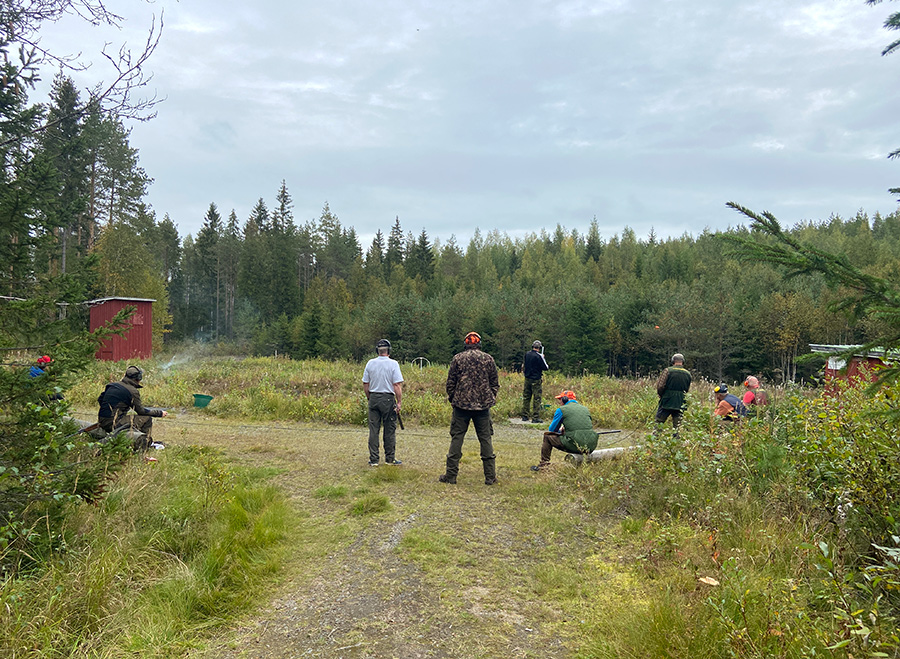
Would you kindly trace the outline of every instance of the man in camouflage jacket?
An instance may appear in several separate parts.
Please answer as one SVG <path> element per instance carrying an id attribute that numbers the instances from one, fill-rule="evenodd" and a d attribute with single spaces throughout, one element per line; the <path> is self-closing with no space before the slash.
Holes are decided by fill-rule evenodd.
<path id="1" fill-rule="evenodd" d="M 439 477 L 440 482 L 456 484 L 459 462 L 462 456 L 462 446 L 470 421 L 474 426 L 480 446 L 486 486 L 496 484 L 495 456 L 491 438 L 493 432 L 489 409 L 495 404 L 499 386 L 498 371 L 493 358 L 481 350 L 481 337 L 473 331 L 465 336 L 465 349 L 453 357 L 449 370 L 446 387 L 449 402 L 452 406 L 452 416 L 450 429 L 451 441 L 446 461 L 446 472 Z"/>

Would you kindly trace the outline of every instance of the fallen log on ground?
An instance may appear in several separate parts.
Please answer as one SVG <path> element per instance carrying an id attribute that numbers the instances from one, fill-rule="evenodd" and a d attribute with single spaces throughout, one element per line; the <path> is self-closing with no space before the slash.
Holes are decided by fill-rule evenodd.
<path id="1" fill-rule="evenodd" d="M 598 449 L 589 454 L 574 454 L 568 453 L 565 457 L 566 461 L 577 465 L 586 462 L 594 462 L 613 459 L 618 457 L 627 451 L 639 448 L 639 446 L 628 446 L 624 447 L 617 447 Z"/>

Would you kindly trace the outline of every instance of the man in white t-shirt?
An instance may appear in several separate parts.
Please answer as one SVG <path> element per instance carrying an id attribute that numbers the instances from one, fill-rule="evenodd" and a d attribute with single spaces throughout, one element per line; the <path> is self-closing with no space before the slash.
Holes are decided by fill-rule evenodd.
<path id="1" fill-rule="evenodd" d="M 403 379 L 398 362 L 389 357 L 391 345 L 387 339 L 381 339 L 376 343 L 377 356 L 367 362 L 362 379 L 365 394 L 368 400 L 369 456 L 369 465 L 374 467 L 379 465 L 379 434 L 382 424 L 384 428 L 383 437 L 385 463 L 389 465 L 400 465 L 402 461 L 395 459 L 395 441 L 397 418 L 401 405 Z"/>

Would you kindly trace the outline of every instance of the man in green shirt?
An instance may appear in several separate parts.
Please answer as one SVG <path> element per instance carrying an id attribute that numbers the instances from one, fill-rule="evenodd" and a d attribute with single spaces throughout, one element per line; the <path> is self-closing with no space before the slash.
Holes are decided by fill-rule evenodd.
<path id="1" fill-rule="evenodd" d="M 659 397 L 659 405 L 655 416 L 657 424 L 664 424 L 670 416 L 676 433 L 686 407 L 685 398 L 691 384 L 691 374 L 684 367 L 684 355 L 677 353 L 671 357 L 672 366 L 663 370 L 657 381 L 657 393 Z"/>

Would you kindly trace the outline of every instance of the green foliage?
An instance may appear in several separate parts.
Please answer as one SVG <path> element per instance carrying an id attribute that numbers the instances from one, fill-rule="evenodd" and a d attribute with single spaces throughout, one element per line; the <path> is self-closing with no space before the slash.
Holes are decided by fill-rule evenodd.
<path id="1" fill-rule="evenodd" d="M 733 202 L 728 205 L 752 220 L 752 228 L 770 239 L 755 237 L 726 236 L 726 240 L 733 245 L 733 253 L 745 261 L 771 263 L 786 269 L 789 277 L 816 275 L 821 277 L 830 288 L 840 290 L 839 295 L 828 306 L 829 311 L 848 314 L 855 319 L 866 317 L 875 322 L 875 331 L 862 346 L 850 351 L 845 356 L 852 356 L 855 350 L 866 351 L 876 348 L 888 352 L 900 349 L 900 288 L 895 281 L 870 274 L 852 262 L 846 254 L 827 251 L 813 244 L 803 241 L 783 230 L 777 219 L 769 212 L 758 214 Z M 878 373 L 876 384 L 900 380 L 900 364 L 892 364 Z M 794 309 L 789 315 L 795 319 L 805 316 Z"/>
<path id="2" fill-rule="evenodd" d="M 44 302 L 5 301 L 2 306 L 4 322 L 0 323 L 0 347 L 15 345 L 24 333 L 41 348 L 51 352 L 43 342 L 55 343 L 54 362 L 35 378 L 31 376 L 28 363 L 0 368 L 0 571 L 14 572 L 31 567 L 57 550 L 64 549 L 66 542 L 61 530 L 73 509 L 80 503 L 95 503 L 101 498 L 109 483 L 131 452 L 130 442 L 122 436 L 97 444 L 67 416 L 69 403 L 61 398 L 65 386 L 91 359 L 101 338 L 110 334 L 108 329 L 91 336 L 85 332 L 75 333 L 62 321 L 51 320 L 56 308 Z M 121 314 L 113 320 L 118 324 L 128 316 Z"/>
<path id="3" fill-rule="evenodd" d="M 898 391 L 896 387 L 882 389 L 871 396 L 837 381 L 830 390 L 817 397 L 810 398 L 792 397 L 787 411 L 778 416 L 779 436 L 795 465 L 805 477 L 808 490 L 843 527 L 849 538 L 860 543 L 864 552 L 871 543 L 887 543 L 896 530 L 893 520 L 900 519 L 900 447 L 895 424 L 883 417 L 885 411 L 894 409 Z"/>
<path id="4" fill-rule="evenodd" d="M 640 577 L 632 603 L 604 607 L 588 656 L 625 657 L 648 651 L 653 656 L 813 657 L 817 656 L 895 656 L 898 650 L 898 516 L 900 451 L 895 423 L 886 422 L 882 412 L 900 392 L 893 384 L 870 396 L 859 390 L 841 389 L 813 395 L 798 390 L 778 397 L 769 414 L 728 429 L 689 413 L 677 439 L 669 432 L 655 435 L 624 459 L 575 474 L 572 485 L 583 493 L 585 506 L 598 512 L 628 510 L 618 541 L 630 547 L 617 549 L 640 557 L 632 568 Z"/>
<path id="5" fill-rule="evenodd" d="M 177 656 L 213 620 L 225 620 L 239 612 L 258 596 L 260 583 L 278 568 L 294 525 L 287 501 L 272 488 L 231 470 L 215 456 L 198 449 L 167 449 L 152 466 L 135 459 L 112 487 L 103 505 L 81 510 L 66 529 L 67 551 L 28 579 L 6 580 L 0 590 L 0 632 L 4 639 L 4 650 L 27 656 L 121 656 L 127 654 L 160 657 Z"/>
<path id="6" fill-rule="evenodd" d="M 501 368 L 518 369 L 525 351 L 535 338 L 543 340 L 551 368 L 569 374 L 645 375 L 660 371 L 675 350 L 685 353 L 690 368 L 720 380 L 741 381 L 750 372 L 780 383 L 806 380 L 815 373 L 815 365 L 801 361 L 809 343 L 866 343 L 884 335 L 893 318 L 889 313 L 856 318 L 842 313 L 841 296 L 824 276 L 783 278 L 777 265 L 755 258 L 748 262 L 729 252 L 729 243 L 751 238 L 746 228 L 661 240 L 654 236 L 642 241 L 629 229 L 603 240 L 595 228 L 585 236 L 559 227 L 553 234 L 528 235 L 514 240 L 498 231 L 475 235 L 463 251 L 453 239 L 443 245 L 430 244 L 426 233 L 405 237 L 397 219 L 386 242 L 377 236 L 364 261 L 353 230 L 342 225 L 327 205 L 318 221 L 294 228 L 287 212 L 286 234 L 276 239 L 266 204 L 261 199 L 241 231 L 219 229 L 218 245 L 229 235 L 229 257 L 217 256 L 218 279 L 212 277 L 194 240 L 186 240 L 182 273 L 172 282 L 175 337 L 235 341 L 234 351 L 262 355 L 285 354 L 294 358 L 363 359 L 378 336 L 392 339 L 395 357 L 446 363 L 459 348 L 461 336 L 475 328 Z M 823 223 L 805 223 L 782 233 L 796 240 L 843 248 L 847 265 L 867 273 L 898 274 L 897 215 L 869 218 L 862 213 L 849 220 L 834 217 Z M 299 299 L 275 285 L 294 281 L 303 288 Z M 284 256 L 294 269 L 274 264 L 273 255 Z M 275 205 L 282 206 L 287 192 L 283 184 Z M 211 281 L 202 291 L 194 284 Z M 216 299 L 217 313 L 208 311 Z"/>

